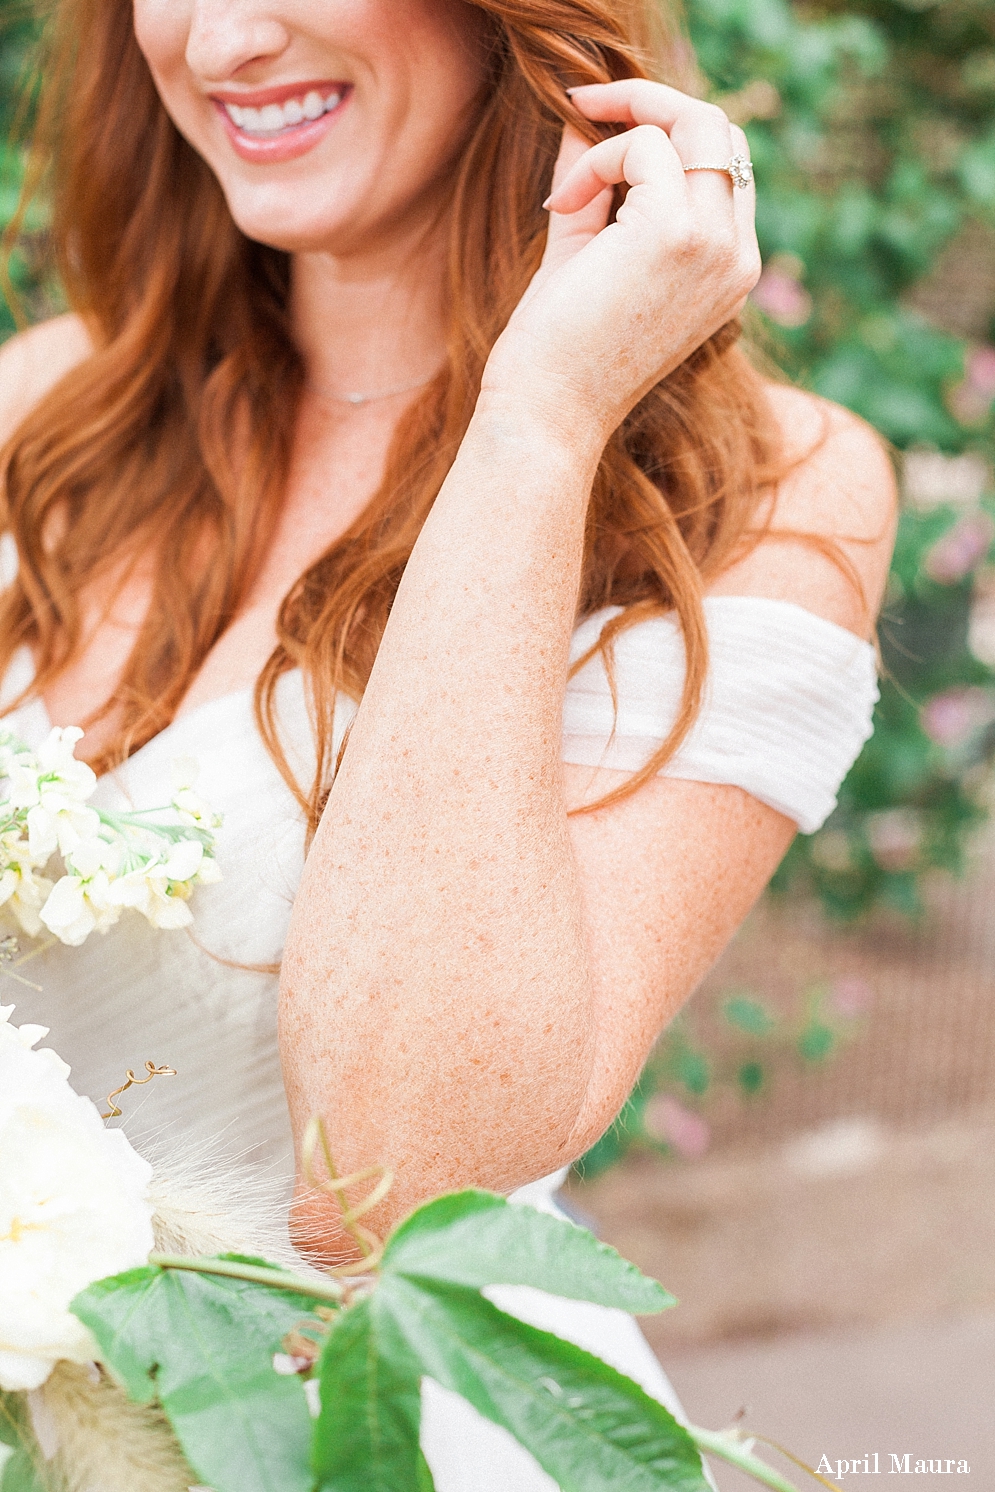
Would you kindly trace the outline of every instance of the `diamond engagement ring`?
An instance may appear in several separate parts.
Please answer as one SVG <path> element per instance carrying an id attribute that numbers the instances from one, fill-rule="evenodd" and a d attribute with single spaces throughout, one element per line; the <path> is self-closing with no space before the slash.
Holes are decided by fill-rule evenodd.
<path id="1" fill-rule="evenodd" d="M 745 156 L 741 154 L 734 154 L 726 164 L 695 163 L 682 167 L 685 173 L 696 171 L 717 171 L 728 175 L 732 180 L 734 187 L 746 189 L 753 181 L 754 177 L 753 163 Z"/>

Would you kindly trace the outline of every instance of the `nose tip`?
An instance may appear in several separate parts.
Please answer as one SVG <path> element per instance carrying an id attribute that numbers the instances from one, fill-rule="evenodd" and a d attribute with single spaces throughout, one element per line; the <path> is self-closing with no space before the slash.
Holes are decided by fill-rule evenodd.
<path id="1" fill-rule="evenodd" d="M 226 82 L 251 63 L 269 61 L 279 57 L 289 45 L 289 35 L 280 22 L 269 16 L 255 16 L 227 0 L 209 0 L 196 6 L 187 39 L 186 62 L 192 71 L 205 80 L 217 83 Z"/>

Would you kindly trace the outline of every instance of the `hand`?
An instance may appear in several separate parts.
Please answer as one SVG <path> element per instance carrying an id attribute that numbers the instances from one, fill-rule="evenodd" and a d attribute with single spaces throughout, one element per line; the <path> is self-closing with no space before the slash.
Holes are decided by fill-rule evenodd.
<path id="1" fill-rule="evenodd" d="M 642 396 L 741 310 L 761 271 L 754 225 L 754 188 L 737 189 L 723 172 L 684 172 L 683 165 L 701 162 L 724 164 L 736 153 L 749 154 L 745 135 L 716 107 L 644 79 L 573 89 L 572 102 L 587 119 L 625 123 L 628 131 L 589 147 L 576 131 L 566 126 L 553 178 L 547 246 L 541 266 L 493 350 L 484 373 L 483 393 L 520 407 L 523 400 L 562 429 L 593 431 L 603 444 Z M 625 182 L 630 188 L 613 224 L 608 223 L 615 185 Z"/>

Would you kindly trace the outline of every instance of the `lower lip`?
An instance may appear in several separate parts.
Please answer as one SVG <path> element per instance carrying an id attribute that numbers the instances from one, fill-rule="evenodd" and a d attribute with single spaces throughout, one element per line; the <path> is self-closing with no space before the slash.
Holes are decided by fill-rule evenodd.
<path id="1" fill-rule="evenodd" d="M 255 164 L 267 164 L 283 162 L 302 156 L 317 146 L 338 120 L 352 97 L 350 89 L 335 108 L 322 115 L 319 119 L 302 123 L 276 135 L 268 137 L 251 135 L 239 129 L 230 118 L 224 105 L 215 100 L 215 105 L 235 151 L 242 159 Z"/>

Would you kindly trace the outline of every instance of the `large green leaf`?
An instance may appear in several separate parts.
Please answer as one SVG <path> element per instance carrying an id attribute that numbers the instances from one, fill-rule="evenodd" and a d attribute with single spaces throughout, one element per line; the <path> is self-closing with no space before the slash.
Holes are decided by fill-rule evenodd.
<path id="1" fill-rule="evenodd" d="M 324 1492 L 417 1492 L 419 1481 L 420 1382 L 425 1375 L 463 1396 L 485 1416 L 511 1432 L 567 1492 L 601 1492 L 608 1485 L 630 1492 L 706 1492 L 699 1454 L 689 1436 L 663 1406 L 601 1360 L 554 1335 L 536 1329 L 499 1310 L 479 1293 L 487 1285 L 524 1284 L 565 1296 L 641 1312 L 661 1310 L 673 1302 L 668 1293 L 577 1226 L 483 1192 L 467 1191 L 425 1204 L 389 1238 L 375 1291 L 339 1317 L 326 1343 L 320 1368 L 322 1409 L 315 1433 L 315 1469 Z"/>
<path id="2" fill-rule="evenodd" d="M 674 1297 L 586 1230 L 565 1219 L 512 1204 L 491 1192 L 469 1190 L 442 1197 L 419 1208 L 390 1237 L 381 1268 L 384 1274 L 402 1274 L 408 1277 L 476 1287 L 494 1284 L 525 1284 L 573 1299 L 581 1299 L 639 1314 L 654 1314 L 675 1304 Z"/>
<path id="3" fill-rule="evenodd" d="M 536 1329 L 500 1311 L 475 1290 L 387 1274 L 372 1296 L 344 1315 L 326 1345 L 321 1372 L 323 1413 L 316 1430 L 316 1467 L 323 1492 L 411 1492 L 418 1486 L 413 1470 L 417 1449 L 417 1389 L 424 1374 L 467 1399 L 482 1415 L 509 1430 L 566 1492 L 663 1492 L 707 1492 L 700 1456 L 691 1438 L 663 1406 L 601 1360 L 554 1335 Z M 358 1311 L 363 1315 L 349 1351 L 340 1351 L 339 1336 L 348 1333 Z M 399 1389 L 407 1405 L 402 1424 L 396 1402 Z"/>
<path id="4" fill-rule="evenodd" d="M 71 1308 L 96 1336 L 105 1362 L 133 1399 L 143 1402 L 158 1398 L 196 1474 L 218 1492 L 309 1492 L 314 1484 L 308 1457 L 313 1426 L 300 1379 L 277 1374 L 272 1363 L 286 1333 L 305 1319 L 315 1303 L 305 1297 L 248 1281 L 149 1266 L 97 1283 L 75 1299 Z"/>

